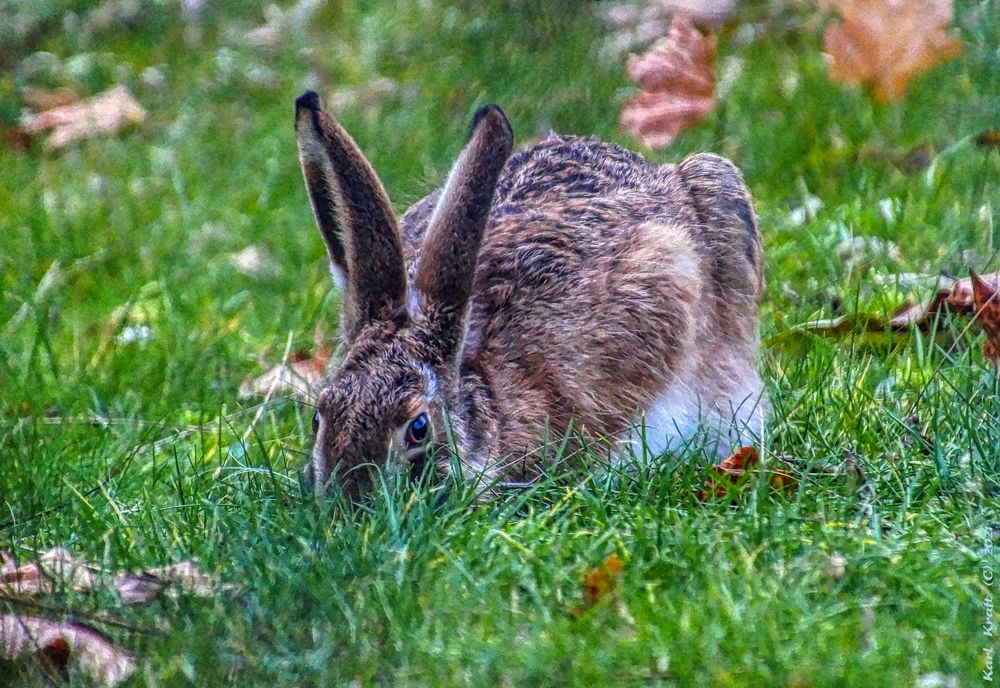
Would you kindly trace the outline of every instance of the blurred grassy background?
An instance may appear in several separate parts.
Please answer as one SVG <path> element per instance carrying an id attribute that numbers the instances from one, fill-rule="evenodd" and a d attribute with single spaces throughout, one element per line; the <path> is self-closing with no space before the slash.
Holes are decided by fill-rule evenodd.
<path id="1" fill-rule="evenodd" d="M 771 450 L 816 465 L 856 453 L 880 495 L 876 514 L 860 514 L 854 494 L 837 477 L 813 477 L 787 499 L 757 488 L 740 509 L 693 503 L 697 474 L 675 459 L 617 492 L 579 475 L 542 486 L 522 502 L 469 513 L 458 498 L 435 510 L 410 493 L 389 491 L 355 519 L 300 498 L 297 471 L 309 442 L 310 409 L 279 399 L 263 409 L 237 401 L 239 383 L 292 348 L 311 347 L 315 331 L 334 332 L 337 301 L 300 177 L 292 129 L 292 101 L 305 87 L 318 89 L 373 162 L 400 212 L 443 180 L 478 104 L 501 103 L 522 145 L 553 131 L 597 135 L 639 150 L 617 127 L 618 111 L 634 90 L 623 73 L 625 55 L 608 50 L 607 3 L 524 0 L 257 3 L 81 2 L 0 3 L 0 122 L 8 132 L 20 115 L 25 88 L 73 87 L 85 96 L 124 82 L 149 112 L 146 123 L 122 135 L 92 139 L 60 151 L 0 145 L 0 546 L 18 551 L 63 544 L 116 566 L 140 566 L 191 555 L 246 590 L 238 600 L 165 601 L 155 610 L 128 611 L 140 625 L 171 621 L 165 637 L 116 633 L 143 658 L 137 683 L 150 685 L 601 684 L 626 680 L 674 685 L 900 686 L 940 669 L 970 685 L 980 675 L 981 533 L 997 521 L 998 381 L 964 322 L 941 324 L 957 345 L 944 350 L 920 336 L 875 345 L 782 337 L 793 324 L 839 312 L 885 312 L 903 298 L 897 286 L 877 286 L 875 275 L 996 270 L 1000 152 L 973 139 L 1000 122 L 1000 11 L 991 0 L 958 2 L 953 29 L 966 45 L 963 54 L 916 79 L 901 104 L 876 104 L 863 89 L 830 83 L 820 47 L 828 15 L 808 3 L 746 2 L 719 34 L 719 107 L 652 160 L 670 161 L 702 149 L 727 154 L 742 168 L 756 199 L 768 255 L 768 290 L 763 310 L 766 374 L 776 408 L 769 427 Z M 621 599 L 579 621 L 567 617 L 583 569 L 616 550 L 628 561 Z M 110 601 L 68 595 L 66 603 L 78 615 L 106 607 Z M 843 580 L 823 573 L 832 551 L 846 554 L 849 574 Z M 251 246 L 263 257 L 259 270 L 241 270 L 231 258 Z M 843 248 L 855 236 L 888 242 L 868 252 Z M 268 45 L 246 35 L 263 24 L 276 32 Z"/>

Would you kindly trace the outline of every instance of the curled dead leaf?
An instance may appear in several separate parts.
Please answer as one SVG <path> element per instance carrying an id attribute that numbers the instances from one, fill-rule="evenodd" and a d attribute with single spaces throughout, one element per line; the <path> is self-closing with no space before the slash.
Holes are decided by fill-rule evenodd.
<path id="1" fill-rule="evenodd" d="M 147 569 L 138 573 L 125 572 L 114 574 L 74 557 L 64 548 L 53 548 L 39 555 L 35 561 L 18 565 L 10 553 L 2 552 L 2 567 L 0 571 L 0 593 L 24 596 L 49 594 L 61 589 L 70 589 L 83 592 L 98 590 L 113 576 L 113 586 L 124 604 L 148 603 L 166 590 L 196 596 L 209 597 L 221 592 L 233 590 L 235 586 L 217 583 L 192 562 L 188 561 Z"/>
<path id="2" fill-rule="evenodd" d="M 792 328 L 788 334 L 807 333 L 827 337 L 837 337 L 856 332 L 877 333 L 902 333 L 918 330 L 925 333 L 930 331 L 940 313 L 945 312 L 972 316 L 986 334 L 983 350 L 984 356 L 994 364 L 1000 366 L 1000 271 L 981 276 L 972 272 L 968 278 L 956 280 L 944 275 L 939 276 L 935 293 L 929 298 L 920 302 L 906 301 L 887 317 L 859 314 L 811 321 Z"/>
<path id="3" fill-rule="evenodd" d="M 78 590 L 92 589 L 99 584 L 99 570 L 85 564 L 72 556 L 70 552 L 63 548 L 53 548 L 41 554 L 36 561 L 18 566 L 11 554 L 5 552 L 0 570 L 0 592 L 25 595 L 48 594 L 61 587 Z"/>
<path id="4" fill-rule="evenodd" d="M 73 666 L 99 684 L 105 686 L 114 686 L 126 680 L 134 673 L 136 666 L 130 654 L 117 647 L 99 632 L 85 625 L 67 622 L 58 622 L 42 618 L 5 614 L 0 616 L 0 657 L 10 661 L 23 661 L 43 657 L 61 671 L 67 671 Z"/>
<path id="5" fill-rule="evenodd" d="M 714 63 L 716 41 L 714 36 L 700 32 L 689 19 L 681 15 L 675 15 L 665 37 L 656 42 L 647 52 L 630 58 L 627 67 L 629 77 L 638 82 L 642 90 L 623 106 L 620 118 L 622 128 L 651 148 L 661 148 L 670 144 L 680 131 L 701 119 L 715 106 L 714 90 L 715 86 Z"/>
<path id="6" fill-rule="evenodd" d="M 119 85 L 85 100 L 48 109 L 36 114 L 29 114 L 22 118 L 20 129 L 28 136 L 36 136 L 48 131 L 52 131 L 44 143 L 47 147 L 55 149 L 61 148 L 74 141 L 104 133 L 111 133 L 128 126 L 142 123 L 146 117 L 146 111 L 124 86 Z"/>
<path id="7" fill-rule="evenodd" d="M 36 112 L 40 112 L 70 105 L 77 103 L 80 99 L 79 93 L 74 89 L 66 87 L 53 89 L 25 88 L 21 93 L 21 97 L 27 107 Z"/>
<path id="8" fill-rule="evenodd" d="M 239 391 L 240 398 L 248 398 L 256 396 L 283 395 L 292 394 L 301 398 L 310 398 L 314 390 L 323 380 L 332 352 L 327 346 L 319 346 L 313 356 L 304 351 L 294 352 L 287 360 L 255 378 L 247 378 L 241 385 Z"/>
<path id="9" fill-rule="evenodd" d="M 755 447 L 745 446 L 710 469 L 710 473 L 704 484 L 705 489 L 698 492 L 697 496 L 701 501 L 705 501 L 712 497 L 720 498 L 725 497 L 734 486 L 742 483 L 747 477 L 749 470 L 760 465 L 759 455 Z M 771 487 L 780 490 L 792 489 L 797 485 L 794 477 L 789 471 L 770 466 L 767 470 L 767 479 Z"/>
<path id="10" fill-rule="evenodd" d="M 1000 274 L 994 273 L 990 282 L 972 272 L 970 277 L 973 294 L 974 317 L 986 334 L 986 339 L 983 345 L 983 355 L 997 367 L 1000 368 Z"/>
<path id="11" fill-rule="evenodd" d="M 829 27 L 824 37 L 824 50 L 830 58 L 830 78 L 841 83 L 871 83 L 876 96 L 880 101 L 895 101 L 901 98 L 910 80 L 940 62 L 958 55 L 962 49 L 962 43 L 947 31 L 952 17 L 952 0 L 828 0 L 829 5 L 835 9 L 842 19 Z"/>
<path id="12" fill-rule="evenodd" d="M 584 601 L 584 608 L 592 606 L 598 602 L 615 588 L 624 570 L 624 564 L 616 554 L 612 554 L 599 566 L 586 572 L 583 577 L 582 590 Z"/>

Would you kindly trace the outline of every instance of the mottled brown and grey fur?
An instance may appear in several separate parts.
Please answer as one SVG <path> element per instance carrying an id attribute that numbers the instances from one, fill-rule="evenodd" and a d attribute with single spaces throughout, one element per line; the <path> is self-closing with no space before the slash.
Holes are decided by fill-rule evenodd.
<path id="1" fill-rule="evenodd" d="M 756 313 L 764 276 L 761 243 L 749 193 L 737 169 L 724 158 L 702 153 L 675 165 L 650 165 L 638 155 L 595 139 L 554 136 L 510 157 L 513 139 L 508 121 L 497 106 L 483 107 L 475 116 L 466 145 L 443 188 L 414 205 L 397 226 L 382 185 L 348 134 L 324 112 L 316 94 L 306 93 L 296 103 L 296 130 L 307 187 L 336 277 L 346 293 L 341 328 L 347 352 L 317 400 L 317 436 L 308 472 L 320 491 L 335 473 L 352 494 L 361 494 L 371 485 L 372 467 L 417 470 L 431 457 L 439 474 L 451 470 L 452 458 L 435 447 L 451 444 L 464 474 L 488 485 L 498 481 L 532 479 L 540 468 L 539 447 L 547 440 L 606 441 L 616 454 L 641 437 L 653 452 L 675 448 L 698 432 L 707 432 L 709 453 L 724 454 L 736 443 L 760 440 L 766 406 L 755 362 L 758 346 Z M 424 412 L 430 421 L 429 441 L 408 444 L 410 422 Z"/>

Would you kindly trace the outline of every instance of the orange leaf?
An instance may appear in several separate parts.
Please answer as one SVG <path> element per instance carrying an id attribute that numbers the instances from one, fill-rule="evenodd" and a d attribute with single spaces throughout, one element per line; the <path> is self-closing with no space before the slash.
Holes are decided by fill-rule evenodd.
<path id="1" fill-rule="evenodd" d="M 975 314 L 975 318 L 986 334 L 987 338 L 983 345 L 983 355 L 1000 369 L 1000 292 L 997 285 L 1000 285 L 1000 280 L 994 280 L 992 285 L 975 273 L 971 273 Z"/>
<path id="2" fill-rule="evenodd" d="M 751 446 L 741 448 L 732 455 L 713 467 L 714 474 L 705 480 L 705 490 L 698 495 L 701 500 L 706 500 L 710 496 L 723 497 L 727 494 L 729 485 L 737 484 L 744 477 L 746 469 L 759 463 L 759 457 L 755 448 Z"/>
<path id="3" fill-rule="evenodd" d="M 962 43 L 947 31 L 952 15 L 952 0 L 828 0 L 843 19 L 829 27 L 824 37 L 824 50 L 830 58 L 830 75 L 833 80 L 844 83 L 872 83 L 877 99 L 883 101 L 895 101 L 900 99 L 911 79 L 940 62 L 958 55 L 962 49 Z"/>
<path id="4" fill-rule="evenodd" d="M 627 67 L 629 77 L 638 82 L 642 90 L 624 106 L 620 117 L 621 127 L 651 148 L 660 148 L 669 145 L 681 130 L 703 118 L 714 107 L 714 61 L 716 41 L 714 36 L 702 34 L 689 19 L 681 15 L 674 15 L 666 36 L 658 41 L 645 54 L 630 57 Z"/>
<path id="5" fill-rule="evenodd" d="M 704 485 L 706 489 L 698 493 L 699 500 L 705 501 L 710 497 L 724 497 L 732 485 L 739 484 L 744 478 L 749 470 L 759 465 L 760 461 L 757 450 L 751 446 L 745 446 L 712 468 L 712 473 L 706 480 Z M 768 482 L 774 489 L 785 490 L 794 488 L 796 479 L 789 473 L 779 469 L 768 469 Z"/>
<path id="6" fill-rule="evenodd" d="M 592 606 L 602 599 L 616 586 L 624 568 L 623 563 L 617 555 L 611 554 L 600 566 L 585 573 L 582 586 L 583 595 L 586 607 Z"/>

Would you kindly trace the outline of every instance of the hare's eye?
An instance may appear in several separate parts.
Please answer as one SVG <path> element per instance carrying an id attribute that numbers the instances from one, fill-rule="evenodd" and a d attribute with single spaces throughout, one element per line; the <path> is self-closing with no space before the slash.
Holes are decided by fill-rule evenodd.
<path id="1" fill-rule="evenodd" d="M 312 418 L 312 431 L 314 435 L 318 433 L 319 425 L 319 416 L 317 411 Z"/>
<path id="2" fill-rule="evenodd" d="M 413 447 L 422 444 L 427 437 L 429 429 L 429 421 L 425 413 L 421 413 L 409 423 L 406 433 L 406 439 L 408 446 Z"/>

